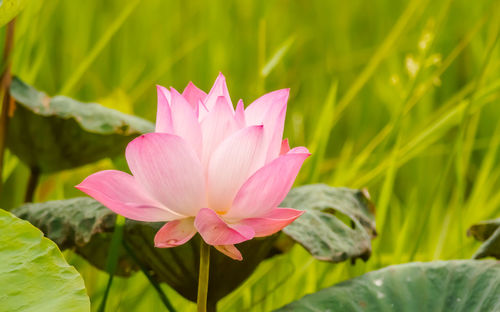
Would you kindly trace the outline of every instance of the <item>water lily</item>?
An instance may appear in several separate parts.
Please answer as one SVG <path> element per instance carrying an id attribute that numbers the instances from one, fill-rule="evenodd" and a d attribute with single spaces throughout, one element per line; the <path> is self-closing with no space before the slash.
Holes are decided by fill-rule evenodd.
<path id="1" fill-rule="evenodd" d="M 305 147 L 290 148 L 287 140 L 282 139 L 289 89 L 284 89 L 268 93 L 257 99 L 245 109 L 241 99 L 234 110 L 224 76 L 220 73 L 208 95 L 190 82 L 181 94 L 173 88 L 157 87 L 158 101 L 156 127 L 155 132 L 142 135 L 129 143 L 125 152 L 126 159 L 132 174 L 114 170 L 101 171 L 87 177 L 77 188 L 91 196 L 116 213 L 133 220 L 153 222 L 164 221 L 168 222 L 156 233 L 155 246 L 162 248 L 174 247 L 187 242 L 198 232 L 205 242 L 234 259 L 241 260 L 243 256 L 234 245 L 258 237 L 268 236 L 277 232 L 301 215 L 302 211 L 284 207 L 278 207 L 289 191 L 304 161 L 310 154 Z"/>

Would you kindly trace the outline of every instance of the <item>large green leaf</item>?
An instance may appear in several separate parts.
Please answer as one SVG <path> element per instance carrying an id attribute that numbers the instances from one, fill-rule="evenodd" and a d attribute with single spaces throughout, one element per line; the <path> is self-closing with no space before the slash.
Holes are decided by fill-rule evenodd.
<path id="1" fill-rule="evenodd" d="M 0 209 L 0 311 L 21 311 L 25 312 L 32 311 L 90 311 L 90 302 L 85 290 L 83 280 L 77 271 L 71 266 L 67 264 L 57 246 L 43 235 L 40 231 L 27 222 L 19 219 L 10 213 Z"/>
<path id="2" fill-rule="evenodd" d="M 360 276 L 307 296 L 276 311 L 368 311 L 372 312 L 401 311 L 453 311 L 457 312 L 482 311 L 500 311 L 500 262 L 494 261 L 460 260 L 462 261 L 440 261 L 425 263 L 414 263 L 392 266 Z"/>
<path id="3" fill-rule="evenodd" d="M 110 243 L 116 215 L 93 199 L 86 197 L 42 203 L 26 204 L 13 210 L 16 215 L 29 221 L 39 228 L 62 248 L 70 248 L 81 255 L 98 268 L 104 269 L 106 261 L 108 247 Z M 188 243 L 175 248 L 163 249 L 155 248 L 153 243 L 156 232 L 164 224 L 156 223 L 135 222 L 127 219 L 124 231 L 124 240 L 130 246 L 141 263 L 153 272 L 153 277 L 162 282 L 166 282 L 189 300 L 196 301 L 197 292 L 200 238 L 197 236 Z M 258 264 L 268 256 L 277 236 L 273 236 L 265 239 L 256 239 L 237 245 L 243 255 L 244 259 L 241 263 L 231 259 L 212 248 L 210 276 L 209 301 L 213 304 L 239 286 L 256 268 Z M 122 252 L 119 258 L 119 265 L 117 274 L 125 276 L 138 269 L 130 256 Z"/>
<path id="4" fill-rule="evenodd" d="M 291 190 L 286 198 L 280 206 L 304 210 L 307 212 L 282 231 L 288 235 L 307 249 L 317 259 L 335 262 L 339 262 L 349 259 L 361 258 L 366 261 L 371 253 L 371 240 L 376 236 L 373 206 L 370 201 L 366 191 L 343 188 L 335 188 L 320 184 L 297 187 Z"/>
<path id="5" fill-rule="evenodd" d="M 486 257 L 494 257 L 500 260 L 500 218 L 492 220 L 483 221 L 470 227 L 467 233 L 470 237 L 471 234 L 475 239 L 484 242 L 474 255 L 473 258 L 478 259 Z"/>
<path id="6" fill-rule="evenodd" d="M 53 172 L 79 166 L 96 161 L 105 157 L 113 157 L 123 153 L 125 146 L 134 138 L 143 133 L 153 131 L 153 124 L 148 121 L 110 109 L 95 103 L 83 103 L 64 96 L 56 96 L 52 98 L 28 85 L 14 77 L 11 86 L 10 91 L 17 104 L 13 115 L 9 122 L 7 147 L 31 168 L 37 168 L 44 172 Z"/>
<path id="7" fill-rule="evenodd" d="M 7 23 L 19 14 L 26 4 L 27 0 L 0 0 L 0 27 L 6 24 Z"/>

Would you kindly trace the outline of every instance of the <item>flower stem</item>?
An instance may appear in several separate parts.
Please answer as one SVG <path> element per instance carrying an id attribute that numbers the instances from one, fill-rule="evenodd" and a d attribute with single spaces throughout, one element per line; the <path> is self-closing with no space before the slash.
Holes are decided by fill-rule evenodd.
<path id="1" fill-rule="evenodd" d="M 206 244 L 203 239 L 201 239 L 200 248 L 200 261 L 199 276 L 198 291 L 197 302 L 198 312 L 207 312 L 207 301 L 208 287 L 209 277 L 210 255 L 210 245 Z"/>

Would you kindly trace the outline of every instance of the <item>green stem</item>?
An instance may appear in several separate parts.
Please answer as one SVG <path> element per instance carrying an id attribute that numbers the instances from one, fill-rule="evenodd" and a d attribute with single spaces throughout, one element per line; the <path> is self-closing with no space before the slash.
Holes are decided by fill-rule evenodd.
<path id="1" fill-rule="evenodd" d="M 208 286 L 209 278 L 210 256 L 210 245 L 206 244 L 203 239 L 201 239 L 200 248 L 200 261 L 199 276 L 198 291 L 197 302 L 198 312 L 207 312 L 207 304 Z"/>
<path id="2" fill-rule="evenodd" d="M 125 224 L 125 217 L 118 215 L 115 222 L 115 227 L 111 241 L 106 264 L 106 270 L 109 275 L 108 282 L 100 305 L 98 311 L 100 312 L 104 312 L 106 308 L 106 305 L 112 284 L 114 275 L 116 271 L 119 258 L 120 247 L 122 244 L 124 224 Z"/>
<path id="3" fill-rule="evenodd" d="M 141 262 L 133 251 L 131 247 L 123 240 L 123 243 L 122 241 L 124 247 L 127 252 L 140 268 L 143 273 L 155 289 L 157 292 L 163 304 L 164 304 L 168 311 L 173 312 L 177 311 L 175 309 L 161 288 L 158 282 L 153 278 L 149 272 L 148 268 Z"/>
<path id="4" fill-rule="evenodd" d="M 4 47 L 2 68 L 3 70 L 0 83 L 0 94 L 3 94 L 2 105 L 0 119 L 0 193 L 2 189 L 2 180 L 4 156 L 5 145 L 6 145 L 8 117 L 11 101 L 10 92 L 9 92 L 11 80 L 11 56 L 14 40 L 15 18 L 7 24 L 6 30 L 5 43 Z"/>
<path id="5" fill-rule="evenodd" d="M 38 167 L 34 167 L 30 169 L 30 174 L 26 190 L 25 197 L 25 201 L 26 203 L 33 202 L 33 200 L 36 188 L 37 187 L 40 175 L 40 171 Z"/>
<path id="6" fill-rule="evenodd" d="M 113 279 L 113 275 L 109 275 L 108 280 L 104 294 L 103 298 L 99 307 L 99 312 L 104 312 L 106 308 L 107 299 L 110 291 Z"/>

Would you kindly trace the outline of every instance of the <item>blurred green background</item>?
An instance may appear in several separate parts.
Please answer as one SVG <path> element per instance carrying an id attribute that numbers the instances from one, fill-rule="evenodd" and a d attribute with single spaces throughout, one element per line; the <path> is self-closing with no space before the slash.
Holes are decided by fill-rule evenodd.
<path id="1" fill-rule="evenodd" d="M 191 80 L 207 92 L 220 70 L 225 74 L 233 101 L 242 98 L 247 105 L 263 93 L 281 88 L 291 88 L 285 132 L 292 146 L 305 145 L 314 153 L 301 170 L 297 184 L 323 182 L 334 186 L 367 187 L 377 207 L 378 238 L 374 241 L 372 258 L 366 263 L 329 264 L 314 260 L 301 246 L 295 246 L 291 253 L 266 261 L 244 285 L 219 303 L 219 311 L 268 311 L 337 282 L 388 265 L 412 261 L 470 258 L 479 243 L 466 236 L 466 229 L 475 222 L 500 216 L 500 168 L 498 150 L 500 139 L 500 52 L 497 44 L 500 21 L 500 3 L 494 0 L 473 2 L 465 0 L 294 1 L 278 0 L 246 1 L 175 1 L 157 0 L 137 1 L 50 1 L 32 1 L 17 19 L 12 73 L 50 95 L 63 94 L 84 101 L 91 101 L 154 121 L 156 110 L 155 83 L 182 89 Z M 164 309 L 154 290 L 140 273 L 131 278 L 115 280 L 107 307 L 108 311 L 144 311 Z M 109 159 L 89 166 L 44 177 L 36 193 L 36 201 L 82 196 L 73 186 L 91 173 L 114 166 Z M 28 171 L 14 156 L 7 154 L 4 174 L 5 188 L 0 204 L 7 209 L 18 206 L 23 200 Z M 82 273 L 95 310 L 100 302 L 108 275 L 91 267 L 69 251 L 64 255 Z M 164 285 L 165 291 L 179 311 L 195 311 L 195 306 Z"/>

